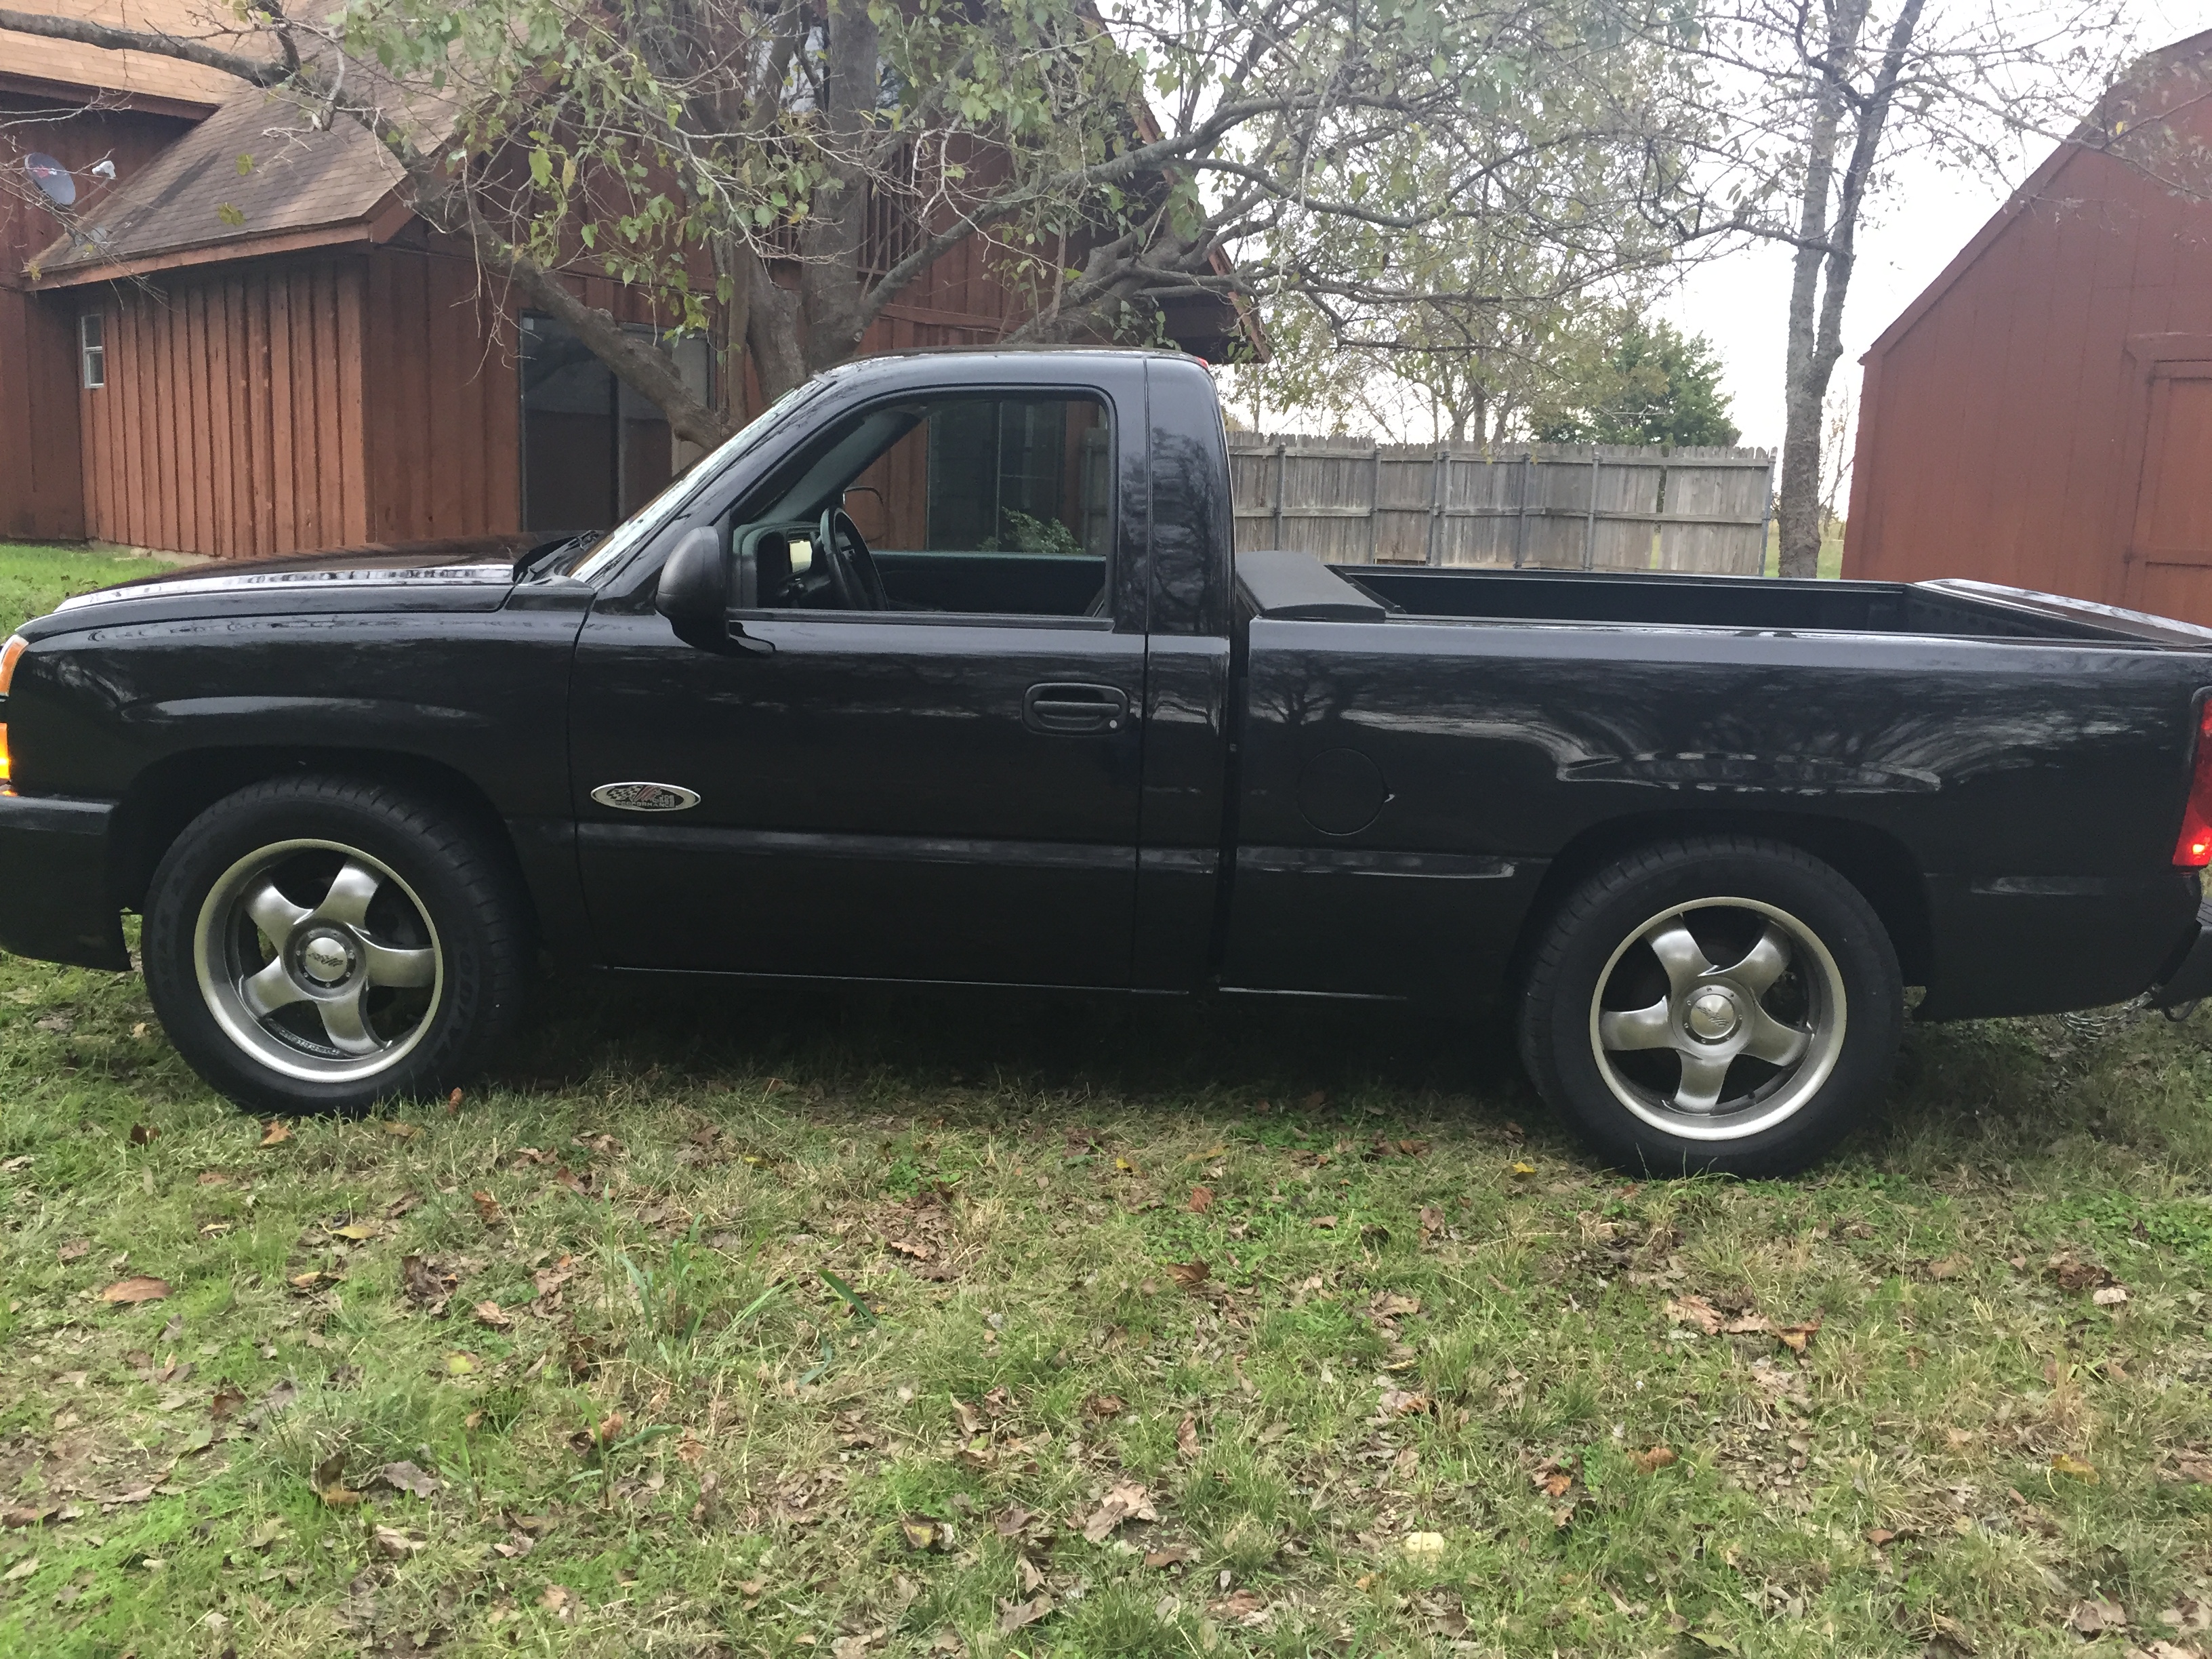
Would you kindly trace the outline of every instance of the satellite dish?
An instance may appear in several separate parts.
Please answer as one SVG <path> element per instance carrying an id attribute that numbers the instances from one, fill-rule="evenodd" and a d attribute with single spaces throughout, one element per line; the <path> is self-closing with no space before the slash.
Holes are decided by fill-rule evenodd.
<path id="1" fill-rule="evenodd" d="M 32 153 L 25 157 L 25 167 L 31 178 L 46 197 L 58 207 L 70 208 L 76 200 L 76 189 L 70 170 L 54 158 L 43 153 Z"/>

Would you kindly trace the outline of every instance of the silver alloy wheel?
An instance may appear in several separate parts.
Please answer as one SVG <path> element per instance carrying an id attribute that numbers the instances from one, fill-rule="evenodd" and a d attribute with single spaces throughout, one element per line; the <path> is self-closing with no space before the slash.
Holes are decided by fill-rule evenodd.
<path id="1" fill-rule="evenodd" d="M 1640 1120 L 1671 1135 L 1702 1141 L 1735 1140 L 1761 1133 L 1799 1112 L 1826 1081 L 1841 1054 L 1848 1010 L 1840 970 L 1817 934 L 1789 913 L 1754 899 L 1717 897 L 1664 909 L 1632 931 L 1608 957 L 1592 996 L 1589 1033 L 1599 1071 L 1615 1097 Z M 1739 945 L 1718 951 L 1728 964 L 1716 964 L 1690 925 L 1693 917 L 1716 941 L 1734 935 Z M 1608 994 L 1631 1006 L 1607 1006 Z"/>
<path id="2" fill-rule="evenodd" d="M 432 1024 L 443 990 L 443 957 L 435 927 L 417 894 L 386 865 L 363 852 L 335 842 L 306 839 L 272 843 L 237 861 L 212 886 L 198 915 L 193 948 L 196 977 L 209 1009 L 225 1034 L 261 1063 L 289 1077 L 325 1084 L 357 1081 L 391 1068 L 415 1048 Z"/>

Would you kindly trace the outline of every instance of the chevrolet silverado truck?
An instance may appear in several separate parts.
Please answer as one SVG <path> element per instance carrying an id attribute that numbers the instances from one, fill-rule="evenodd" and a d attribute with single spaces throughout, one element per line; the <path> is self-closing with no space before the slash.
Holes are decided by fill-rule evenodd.
<path id="1" fill-rule="evenodd" d="M 2212 858 L 2212 629 L 1996 586 L 1328 565 L 1296 550 L 1235 554 L 1223 416 L 1204 365 L 1159 352 L 993 350 L 880 356 L 824 373 L 782 399 L 611 533 L 527 548 L 374 550 L 170 573 L 73 599 L 22 629 L 1 654 L 0 945 L 27 956 L 128 972 L 123 912 L 138 912 L 148 992 L 175 1046 L 217 1091 L 263 1109 L 347 1109 L 451 1087 L 511 1030 L 539 958 L 617 971 L 1433 1001 L 1509 1012 L 1535 1087 L 1608 1158 L 1656 1171 L 1790 1172 L 1817 1158 L 1877 1106 L 1913 986 L 1923 1020 L 2192 1000 L 2212 988 L 2212 915 L 2200 910 L 2200 872 Z"/>

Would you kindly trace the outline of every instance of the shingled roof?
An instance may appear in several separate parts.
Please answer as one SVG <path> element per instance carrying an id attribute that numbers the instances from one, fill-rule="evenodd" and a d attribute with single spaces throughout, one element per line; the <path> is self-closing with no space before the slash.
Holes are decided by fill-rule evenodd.
<path id="1" fill-rule="evenodd" d="M 153 53 L 123 52 L 0 29 L 0 80 L 204 108 L 216 107 L 240 87 L 240 81 L 222 71 Z M 28 9 L 146 33 L 204 41 L 228 50 L 258 55 L 259 42 L 242 35 L 220 0 L 40 0 Z"/>
<path id="2" fill-rule="evenodd" d="M 211 117 L 181 137 L 31 264 L 37 282 L 64 286 L 74 276 L 110 273 L 113 268 L 190 250 L 236 244 L 241 255 L 271 235 L 358 223 L 370 217 L 402 178 L 400 165 L 363 127 L 343 118 L 322 131 L 307 125 L 298 106 L 254 88 L 234 93 Z"/>

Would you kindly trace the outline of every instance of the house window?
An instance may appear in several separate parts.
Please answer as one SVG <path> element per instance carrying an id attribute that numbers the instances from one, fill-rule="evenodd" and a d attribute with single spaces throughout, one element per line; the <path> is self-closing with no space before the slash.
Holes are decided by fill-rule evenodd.
<path id="1" fill-rule="evenodd" d="M 100 313 L 82 313 L 79 322 L 82 373 L 82 385 L 87 389 L 99 389 L 105 386 L 104 319 Z"/>
<path id="2" fill-rule="evenodd" d="M 696 448 L 676 440 L 660 410 L 626 386 L 560 321 L 532 315 L 524 319 L 521 362 L 523 527 L 530 532 L 606 530 L 642 506 L 699 455 Z M 659 341 L 674 359 L 684 384 L 703 401 L 711 400 L 709 354 L 706 341 L 698 336 L 669 336 Z M 654 337 L 651 329 L 633 329 L 644 337 Z"/>

